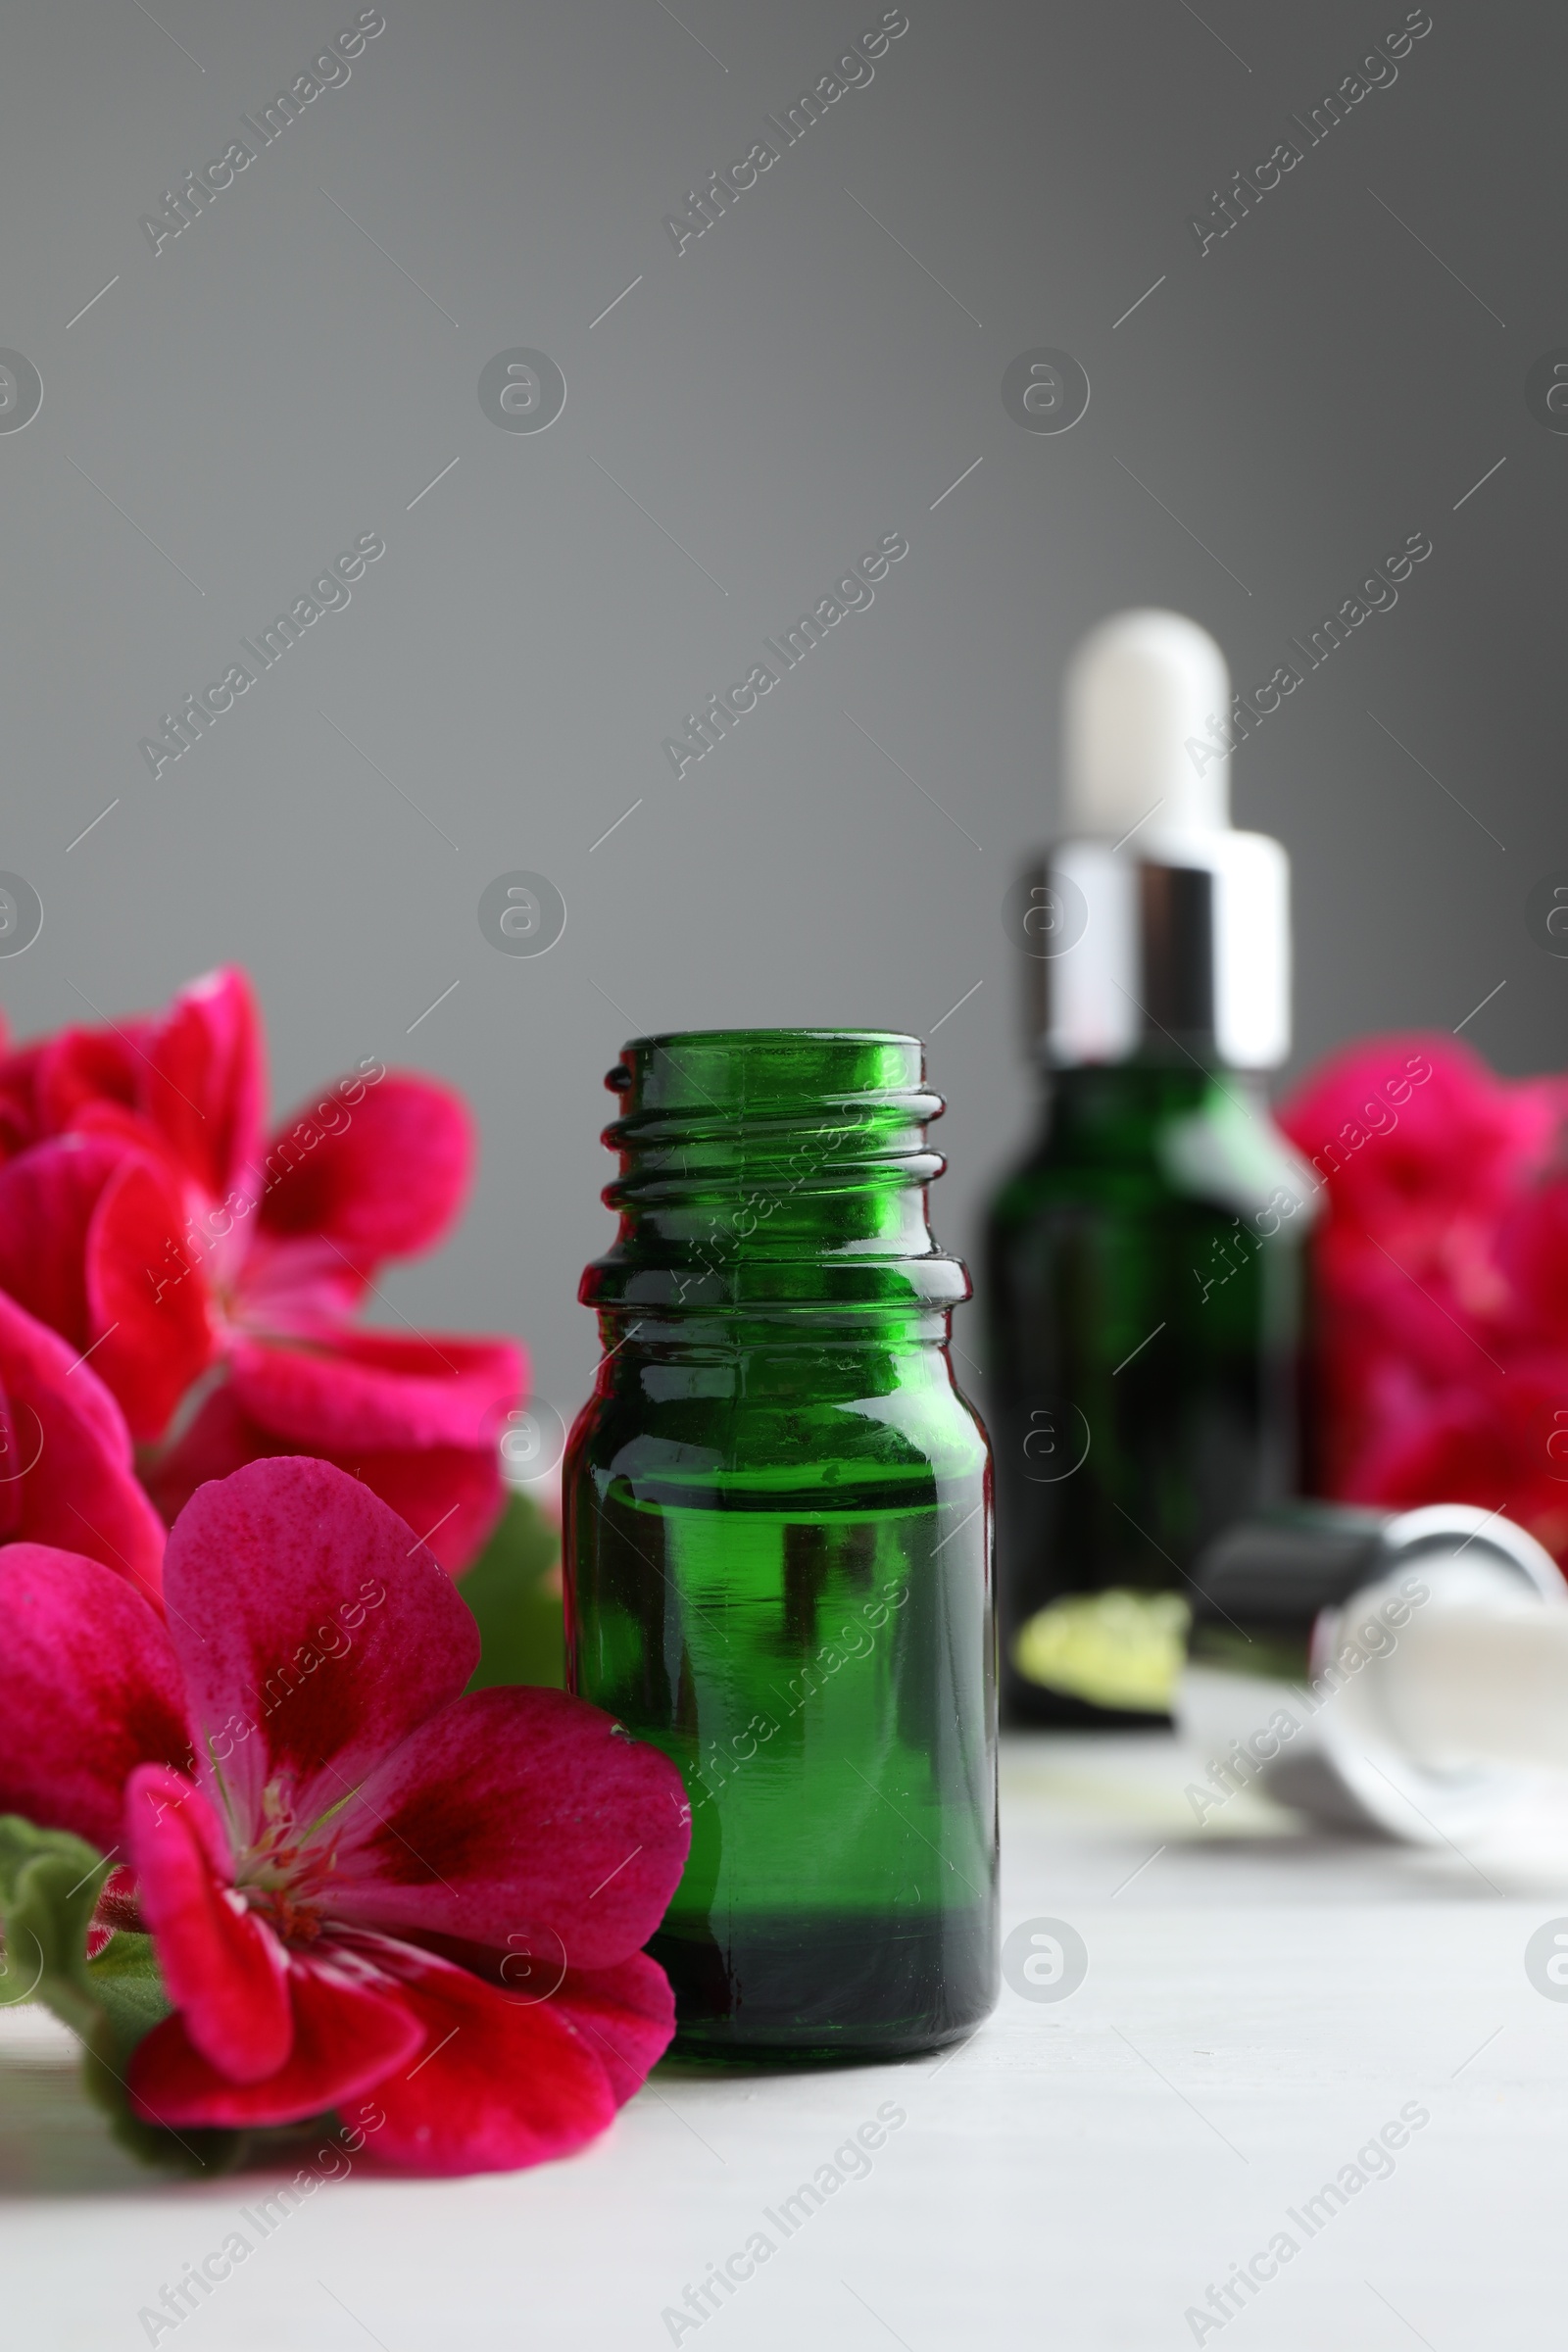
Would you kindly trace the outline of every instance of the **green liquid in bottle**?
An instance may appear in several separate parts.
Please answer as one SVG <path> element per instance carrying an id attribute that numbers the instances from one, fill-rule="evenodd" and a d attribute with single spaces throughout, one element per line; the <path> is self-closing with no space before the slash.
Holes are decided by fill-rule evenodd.
<path id="1" fill-rule="evenodd" d="M 994 1952 L 988 1827 L 993 1760 L 970 1695 L 987 1682 L 984 1507 L 965 1479 L 946 1504 L 927 1469 L 905 1469 L 835 1486 L 715 1478 L 706 1484 L 612 1478 L 596 1511 L 592 1564 L 577 1556 L 578 1599 L 592 1587 L 593 1656 L 575 1655 L 577 1687 L 627 1723 L 646 1728 L 682 1770 L 691 1796 L 693 1839 L 687 1871 L 653 1949 L 694 2020 L 683 2046 L 902 2052 L 960 2034 L 990 2006 Z"/>
<path id="2" fill-rule="evenodd" d="M 625 1051 L 635 1107 L 612 1132 L 627 1172 L 607 1197 L 622 1211 L 622 1239 L 584 1280 L 607 1336 L 596 1392 L 574 1428 L 565 1465 L 568 1676 L 570 1687 L 665 1750 L 681 1769 L 693 1812 L 690 1861 L 652 1951 L 670 1975 L 684 2052 L 821 2059 L 896 2055 L 940 2045 L 973 2029 L 997 1995 L 995 1688 L 989 1456 L 982 1430 L 954 1385 L 946 1325 L 967 1280 L 925 1232 L 923 1185 L 942 1165 L 922 1140 L 939 1102 L 923 1090 L 915 1040 L 763 1031 L 639 1042 Z"/>

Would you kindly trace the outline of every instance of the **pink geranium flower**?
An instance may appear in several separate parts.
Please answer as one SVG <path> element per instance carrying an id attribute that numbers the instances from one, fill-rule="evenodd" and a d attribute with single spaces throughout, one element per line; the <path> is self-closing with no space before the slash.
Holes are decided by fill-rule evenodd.
<path id="1" fill-rule="evenodd" d="M 227 969 L 191 985 L 165 1013 L 97 1029 L 74 1029 L 0 1059 L 0 1287 L 90 1359 L 144 1449 L 143 1478 L 170 1520 L 201 1482 L 266 1455 L 308 1450 L 355 1472 L 416 1524 L 451 1569 L 464 1567 L 486 1538 L 504 1500 L 496 1445 L 507 1413 L 523 1396 L 524 1358 L 512 1342 L 367 1330 L 352 1320 L 384 1262 L 430 1249 L 448 1230 L 470 1185 L 472 1125 L 459 1097 L 429 1080 L 389 1072 L 371 1057 L 267 1137 L 265 1065 L 259 1019 L 244 975 Z"/>
<path id="2" fill-rule="evenodd" d="M 1331 1056 L 1295 1091 L 1279 1117 L 1323 1183 L 1325 1208 L 1312 1239 L 1317 1301 L 1314 1381 L 1318 1485 L 1342 1499 L 1396 1507 L 1452 1499 L 1506 1510 L 1560 1558 L 1568 1558 L 1568 1187 L 1561 1158 L 1568 1088 L 1561 1079 L 1499 1080 L 1471 1049 L 1452 1039 L 1416 1035 L 1365 1040 Z"/>
<path id="3" fill-rule="evenodd" d="M 1278 1112 L 1280 1123 L 1330 1185 L 1333 1210 L 1387 1238 L 1439 1236 L 1453 1219 L 1493 1220 L 1551 1154 L 1564 1110 L 1564 1083 L 1554 1079 L 1500 1081 L 1475 1051 L 1451 1037 L 1397 1033 L 1359 1041 L 1326 1057 L 1297 1087 Z"/>
<path id="4" fill-rule="evenodd" d="M 174 2012 L 137 2044 L 127 2083 L 142 2117 L 172 2127 L 283 2125 L 371 2093 L 387 2120 L 375 2142 L 381 2160 L 437 2174 L 510 2168 L 567 2153 L 602 2131 L 669 2041 L 674 2017 L 667 1980 L 639 1948 L 658 1925 L 686 1858 L 690 1816 L 675 1767 L 587 1704 L 551 1690 L 505 1689 L 461 1695 L 480 1650 L 474 1620 L 431 1553 L 361 1484 L 325 1463 L 302 1458 L 260 1462 L 199 1492 L 170 1535 L 165 1565 L 168 1628 L 126 1582 L 88 1558 L 27 1543 L 0 1551 L 0 1625 L 8 1681 L 0 1734 L 0 1809 L 79 1834 L 133 1868 L 140 1920 L 152 1935 Z"/>

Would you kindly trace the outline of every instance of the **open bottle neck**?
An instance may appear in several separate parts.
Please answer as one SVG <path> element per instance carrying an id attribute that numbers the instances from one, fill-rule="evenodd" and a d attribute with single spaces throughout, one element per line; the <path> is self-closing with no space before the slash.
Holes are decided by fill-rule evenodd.
<path id="1" fill-rule="evenodd" d="M 944 1107 L 926 1083 L 919 1041 L 883 1032 L 746 1031 L 654 1037 L 629 1044 L 606 1082 L 625 1105 L 603 1139 L 619 1157 L 619 1173 L 602 1196 L 619 1219 L 615 1242 L 584 1274 L 578 1297 L 604 1314 L 666 1324 L 686 1317 L 770 1322 L 792 1315 L 922 1317 L 969 1296 L 968 1274 L 930 1237 L 926 1189 L 946 1164 L 926 1140 L 926 1126 Z"/>

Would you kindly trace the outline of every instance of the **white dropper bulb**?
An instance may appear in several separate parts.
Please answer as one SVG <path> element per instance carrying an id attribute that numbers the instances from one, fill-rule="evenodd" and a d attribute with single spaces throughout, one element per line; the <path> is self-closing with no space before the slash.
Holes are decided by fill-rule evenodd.
<path id="1" fill-rule="evenodd" d="M 1230 675 L 1220 647 L 1202 627 L 1181 614 L 1157 609 L 1136 609 L 1113 615 L 1090 632 L 1070 658 L 1064 681 L 1063 832 L 1116 840 L 1147 819 L 1159 835 L 1210 834 L 1229 828 L 1228 759 L 1211 757 L 1198 762 L 1188 748 L 1190 741 L 1213 743 L 1215 726 L 1224 724 L 1230 708 Z"/>

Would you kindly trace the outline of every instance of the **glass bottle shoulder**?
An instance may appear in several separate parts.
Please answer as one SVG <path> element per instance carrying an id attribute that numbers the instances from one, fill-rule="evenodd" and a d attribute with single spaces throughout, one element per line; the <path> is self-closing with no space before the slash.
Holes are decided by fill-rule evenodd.
<path id="1" fill-rule="evenodd" d="M 658 1361 L 617 1358 L 579 1416 L 568 1446 L 565 1477 L 668 1481 L 743 1500 L 750 1494 L 777 1508 L 779 1495 L 808 1488 L 832 1494 L 867 1487 L 890 1502 L 895 1489 L 983 1479 L 988 1456 L 985 1436 L 974 1411 L 956 1385 L 946 1348 L 929 1344 L 899 1351 L 825 1346 L 821 1349 L 749 1350 L 728 1359 Z"/>
<path id="2" fill-rule="evenodd" d="M 993 1240 L 1004 1237 L 1055 1208 L 1148 1215 L 1187 1208 L 1294 1221 L 1301 1232 L 1310 1220 L 1317 1189 L 1310 1172 L 1275 1125 L 1256 1085 L 1232 1073 L 1128 1065 L 1112 1069 L 1064 1071 L 1052 1075 L 1038 1137 L 1021 1161 L 1004 1178 L 992 1204 Z"/>

